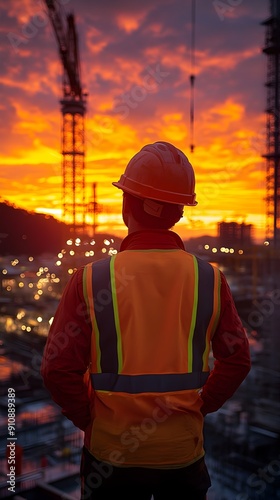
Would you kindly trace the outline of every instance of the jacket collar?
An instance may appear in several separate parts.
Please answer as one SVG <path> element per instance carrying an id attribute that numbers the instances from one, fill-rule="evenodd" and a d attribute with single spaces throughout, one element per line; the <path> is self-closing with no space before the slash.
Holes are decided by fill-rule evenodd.
<path id="1" fill-rule="evenodd" d="M 185 250 L 184 244 L 178 234 L 172 231 L 168 230 L 145 230 L 141 231 L 136 231 L 126 236 L 122 242 L 120 247 L 120 251 L 129 250 L 159 249 L 180 249 Z"/>

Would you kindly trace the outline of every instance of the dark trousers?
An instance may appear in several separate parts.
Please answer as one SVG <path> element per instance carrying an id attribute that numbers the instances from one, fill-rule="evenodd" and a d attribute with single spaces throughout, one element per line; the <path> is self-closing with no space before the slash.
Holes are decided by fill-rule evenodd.
<path id="1" fill-rule="evenodd" d="M 207 468 L 203 458 L 188 467 L 177 469 L 152 469 L 140 467 L 115 467 L 109 464 L 99 461 L 93 457 L 84 446 L 82 453 L 81 466 L 81 500 L 103 500 L 120 498 L 123 500 L 151 500 L 153 494 L 154 500 L 205 500 L 207 491 L 211 484 Z"/>

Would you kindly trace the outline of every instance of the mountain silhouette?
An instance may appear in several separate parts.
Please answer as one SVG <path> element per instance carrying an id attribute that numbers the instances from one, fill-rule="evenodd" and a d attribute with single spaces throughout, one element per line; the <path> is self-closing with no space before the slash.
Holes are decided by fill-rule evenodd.
<path id="1" fill-rule="evenodd" d="M 63 242 L 71 236 L 70 227 L 51 216 L 43 214 L 32 213 L 23 209 L 17 208 L 13 205 L 5 201 L 0 203 L 0 255 L 12 255 L 16 256 L 21 255 L 28 255 L 33 256 L 45 253 L 54 253 L 59 251 Z"/>

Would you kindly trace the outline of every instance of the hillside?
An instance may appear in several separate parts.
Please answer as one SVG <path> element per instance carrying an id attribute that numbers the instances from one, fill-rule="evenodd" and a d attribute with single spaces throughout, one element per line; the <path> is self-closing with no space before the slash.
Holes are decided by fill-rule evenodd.
<path id="1" fill-rule="evenodd" d="M 33 255 L 39 255 L 43 253 L 56 253 L 61 249 L 62 245 L 70 235 L 70 231 L 68 226 L 52 217 L 44 214 L 31 213 L 22 209 L 17 208 L 7 202 L 0 202 L 0 255 Z"/>

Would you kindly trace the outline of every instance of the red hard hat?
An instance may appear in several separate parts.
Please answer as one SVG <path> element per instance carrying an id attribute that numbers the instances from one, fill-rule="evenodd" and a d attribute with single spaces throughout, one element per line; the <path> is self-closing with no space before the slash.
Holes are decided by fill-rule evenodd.
<path id="1" fill-rule="evenodd" d="M 190 206 L 196 206 L 195 181 L 195 177 L 193 168 L 188 159 L 183 152 L 168 142 L 156 142 L 153 144 L 149 144 L 143 147 L 129 162 L 124 173 L 117 182 L 111 183 L 126 192 L 141 198 L 147 198 L 174 204 L 178 204 Z"/>

